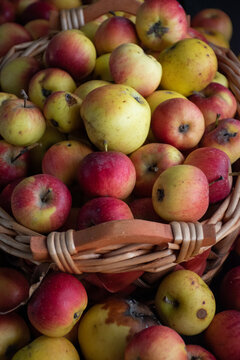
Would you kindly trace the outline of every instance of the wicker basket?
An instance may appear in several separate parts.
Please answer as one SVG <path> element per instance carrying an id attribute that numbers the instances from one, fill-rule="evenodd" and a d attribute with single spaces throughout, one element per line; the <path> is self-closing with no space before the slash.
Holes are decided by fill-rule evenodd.
<path id="1" fill-rule="evenodd" d="M 138 219 L 114 221 L 97 225 L 80 231 L 69 230 L 62 232 L 52 232 L 46 236 L 35 232 L 17 223 L 10 215 L 0 208 L 0 248 L 3 252 L 34 266 L 41 264 L 48 264 L 62 271 L 77 274 L 102 273 L 117 273 L 133 271 L 144 271 L 143 275 L 135 282 L 138 286 L 149 287 L 165 273 L 172 270 L 177 264 L 190 259 L 210 248 L 211 250 L 207 260 L 207 267 L 202 277 L 208 284 L 218 272 L 229 254 L 231 247 L 239 232 L 240 226 L 240 175 L 234 183 L 231 194 L 215 208 L 210 217 L 201 222 L 193 223 L 174 222 L 170 224 L 165 224 Z M 44 52 L 52 36 L 59 31 L 72 28 L 78 28 L 83 24 L 111 10 L 114 11 L 119 10 L 135 14 L 139 5 L 138 1 L 123 0 L 119 1 L 109 0 L 101 0 L 93 4 L 79 9 L 73 9 L 66 11 L 61 11 L 58 18 L 53 19 L 54 29 L 48 36 L 34 41 L 14 46 L 0 61 L 0 69 L 9 61 L 19 56 L 39 56 Z M 240 62 L 230 49 L 225 49 L 212 45 L 218 59 L 219 69 L 227 76 L 230 88 L 234 94 L 238 103 L 237 114 L 240 115 Z"/>

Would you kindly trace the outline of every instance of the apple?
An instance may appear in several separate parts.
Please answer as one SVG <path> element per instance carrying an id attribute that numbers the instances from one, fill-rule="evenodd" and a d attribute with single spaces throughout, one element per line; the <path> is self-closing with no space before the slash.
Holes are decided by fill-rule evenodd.
<path id="1" fill-rule="evenodd" d="M 112 53 L 105 53 L 97 57 L 93 73 L 92 75 L 93 79 L 102 80 L 109 82 L 113 82 L 113 78 L 110 69 L 109 62 L 111 54 Z"/>
<path id="2" fill-rule="evenodd" d="M 68 30 L 62 31 L 53 36 L 46 48 L 45 53 L 45 59 L 47 67 L 57 67 L 62 69 L 68 72 L 77 82 L 87 77 L 93 70 L 95 66 L 96 58 L 96 52 L 95 47 L 90 39 L 85 36 L 84 33 L 77 29 Z"/>
<path id="3" fill-rule="evenodd" d="M 191 95 L 194 91 L 199 91 L 205 88 L 213 79 L 217 70 L 218 64 L 216 55 L 212 48 L 205 42 L 195 38 L 190 38 L 186 39 L 180 40 L 162 51 L 159 56 L 158 59 L 162 66 L 162 71 L 163 71 L 160 85 L 162 89 L 172 90 L 180 93 L 187 97 Z"/>
<path id="4" fill-rule="evenodd" d="M 90 147 L 82 142 L 74 140 L 64 140 L 54 144 L 47 149 L 43 157 L 42 162 L 42 172 L 54 176 L 59 179 L 68 186 L 72 184 L 77 181 L 77 170 L 81 162 L 85 156 L 93 151 Z"/>
<path id="5" fill-rule="evenodd" d="M 28 56 L 21 56 L 10 61 L 5 64 L 2 68 L 0 74 L 0 78 L 1 88 L 3 92 L 11 93 L 16 95 L 16 96 L 20 97 L 23 88 L 27 93 L 28 89 L 29 82 L 33 75 L 40 70 L 40 63 L 36 58 Z"/>
<path id="6" fill-rule="evenodd" d="M 225 152 L 229 157 L 232 165 L 240 156 L 240 144 L 239 140 L 240 134 L 240 124 L 239 120 L 232 118 L 226 118 L 224 119 L 218 120 L 214 123 L 209 124 L 206 128 L 199 146 L 206 147 L 204 146 L 217 148 Z"/>
<path id="7" fill-rule="evenodd" d="M 240 265 L 233 267 L 226 272 L 220 282 L 219 292 L 220 302 L 224 309 L 229 310 L 231 309 L 240 311 L 240 293 L 239 295 L 240 289 Z"/>
<path id="8" fill-rule="evenodd" d="M 230 44 L 228 40 L 226 38 L 220 31 L 208 29 L 202 27 L 198 27 L 195 29 L 204 35 L 204 36 L 208 41 L 208 42 L 221 47 L 228 49 L 230 48 Z"/>
<path id="9" fill-rule="evenodd" d="M 82 120 L 80 116 L 80 109 L 82 101 L 76 94 L 65 91 L 56 91 L 49 95 L 46 100 L 43 107 L 43 113 L 45 118 L 50 126 L 56 127 L 59 131 L 65 133 L 69 133 L 76 130 L 81 129 L 83 126 Z"/>
<path id="10" fill-rule="evenodd" d="M 48 35 L 51 29 L 51 27 L 50 20 L 42 19 L 34 19 L 36 20 L 32 20 L 26 23 L 24 27 L 25 27 L 30 34 L 34 41 L 35 40 Z"/>
<path id="11" fill-rule="evenodd" d="M 118 151 L 94 151 L 84 157 L 78 167 L 77 174 L 78 182 L 82 190 L 87 197 L 109 196 L 121 199 L 126 199 L 131 193 L 135 185 L 136 179 L 136 173 L 134 165 L 127 155 Z"/>
<path id="12" fill-rule="evenodd" d="M 128 154 L 134 151 L 143 144 L 147 137 L 150 128 L 151 114 L 150 108 L 146 100 L 135 90 L 129 86 L 118 84 L 111 84 L 92 90 L 83 101 L 80 111 L 85 127 L 88 136 L 91 142 L 100 150 L 104 150 L 106 143 L 109 150 L 113 150 L 122 152 Z"/>
<path id="13" fill-rule="evenodd" d="M 29 343 L 31 339 L 31 336 L 29 328 L 26 322 L 23 317 L 19 314 L 15 312 L 13 312 L 6 314 L 0 314 L 0 358 L 3 360 L 10 360 L 17 351 Z"/>
<path id="14" fill-rule="evenodd" d="M 13 357 L 12 360 L 21 360 L 29 358 L 35 359 L 39 359 L 58 360 L 80 360 L 78 352 L 74 345 L 65 337 L 61 337 L 55 338 L 42 335 L 37 337 L 28 344 L 20 349 Z"/>
<path id="15" fill-rule="evenodd" d="M 15 45 L 22 43 L 27 42 L 32 40 L 31 36 L 27 30 L 22 25 L 15 22 L 7 22 L 0 25 L 0 58 L 7 54 L 8 51 Z"/>
<path id="16" fill-rule="evenodd" d="M 215 356 L 203 347 L 201 345 L 191 344 L 187 344 L 186 347 L 187 352 L 188 360 L 197 360 L 195 359 L 202 360 L 216 360 Z"/>
<path id="17" fill-rule="evenodd" d="M 202 27 L 209 30 L 216 30 L 222 33 L 229 42 L 231 40 L 233 28 L 232 21 L 230 17 L 226 12 L 219 8 L 204 8 L 196 13 L 191 19 L 191 26 L 196 27 Z"/>
<path id="18" fill-rule="evenodd" d="M 57 9 L 61 10 L 62 9 L 68 9 L 80 7 L 82 4 L 81 0 L 42 0 L 54 5 Z"/>
<path id="19" fill-rule="evenodd" d="M 78 86 L 74 92 L 74 94 L 75 94 L 83 100 L 84 100 L 88 93 L 95 89 L 96 88 L 107 85 L 111 84 L 110 83 L 109 81 L 94 79 L 93 80 L 89 80 L 84 82 Z"/>
<path id="20" fill-rule="evenodd" d="M 109 62 L 110 70 L 112 76 L 115 83 L 122 84 L 130 86 L 140 93 L 144 97 L 148 96 L 156 90 L 159 86 L 162 74 L 162 68 L 160 63 L 151 55 L 147 55 L 139 45 L 130 43 L 126 43 L 119 46 L 112 51 Z"/>
<path id="21" fill-rule="evenodd" d="M 46 127 L 46 122 L 44 117 L 40 109 L 31 102 L 26 99 L 26 95 L 24 99 L 10 99 L 4 102 L 0 108 L 0 133 L 4 140 L 15 146 L 27 146 L 36 143 L 40 139 L 44 132 Z"/>
<path id="22" fill-rule="evenodd" d="M 29 168 L 29 152 L 25 151 L 25 147 L 16 146 L 12 145 L 4 140 L 0 140 L 0 171 L 1 175 L 0 180 L 0 186 L 4 186 L 17 179 L 26 176 L 28 172 Z"/>
<path id="23" fill-rule="evenodd" d="M 200 147 L 190 152 L 184 160 L 184 164 L 193 165 L 201 169 L 205 174 L 208 180 L 209 186 L 209 203 L 215 203 L 222 200 L 228 196 L 232 188 L 232 177 L 230 174 L 232 171 L 230 160 L 227 154 L 223 151 L 219 149 L 211 147 Z"/>
<path id="24" fill-rule="evenodd" d="M 53 12 L 57 14 L 58 9 L 54 5 L 47 1 L 36 1 L 31 3 L 27 6 L 24 9 L 21 13 L 19 20 L 21 24 L 25 24 L 30 21 L 37 19 L 41 19 L 50 20 Z"/>
<path id="25" fill-rule="evenodd" d="M 202 279 L 199 275 L 192 271 L 183 269 L 185 270 L 179 270 L 169 273 L 161 280 L 156 293 L 155 302 L 156 310 L 160 319 L 165 325 L 170 327 L 175 330 L 180 334 L 190 336 L 199 334 L 205 330 L 213 320 L 216 309 L 216 302 L 213 293 L 209 287 Z"/>
<path id="26" fill-rule="evenodd" d="M 194 148 L 200 141 L 203 135 L 205 128 L 205 124 L 203 115 L 200 109 L 194 103 L 187 99 L 181 98 L 172 98 L 161 103 L 157 106 L 152 115 L 151 128 L 153 134 L 158 141 L 169 144 L 175 147 L 180 151 Z"/>
<path id="27" fill-rule="evenodd" d="M 169 144 L 161 143 L 150 143 L 141 146 L 130 155 L 130 158 L 133 163 L 135 167 L 136 173 L 136 183 L 134 189 L 134 193 L 136 196 L 147 197 L 151 197 L 152 193 L 152 188 L 154 183 L 159 175 L 166 169 L 171 166 L 182 164 L 184 160 L 184 156 L 178 149 L 173 146 Z"/>
<path id="28" fill-rule="evenodd" d="M 134 335 L 127 345 L 124 354 L 124 360 L 133 360 L 137 359 L 146 360 L 172 360 L 170 359 L 186 360 L 188 359 L 187 355 L 186 346 L 184 341 L 180 335 L 174 330 L 169 327 L 160 325 L 154 325 L 156 326 L 151 326 L 140 331 Z"/>
<path id="29" fill-rule="evenodd" d="M 145 197 L 141 198 L 135 198 L 131 201 L 128 204 L 130 208 L 135 219 L 141 219 L 146 220 L 159 222 L 161 219 L 155 211 L 153 207 L 152 201 L 152 197 Z"/>
<path id="30" fill-rule="evenodd" d="M 22 303 L 28 299 L 29 293 L 30 284 L 26 276 L 19 270 L 9 266 L 5 267 L 0 267 L 0 289 L 1 293 L 0 304 L 0 313 L 4 312 L 11 311 Z"/>
<path id="31" fill-rule="evenodd" d="M 80 29 L 93 43 L 94 41 L 95 34 L 97 30 L 101 23 L 109 17 L 108 14 L 103 14 L 105 15 L 102 15 L 93 20 L 89 21 L 84 25 L 80 27 Z"/>
<path id="32" fill-rule="evenodd" d="M 181 268 L 193 271 L 199 275 L 200 276 L 202 276 L 203 275 L 207 265 L 207 260 L 209 255 L 211 251 L 211 248 L 209 248 L 201 253 L 186 261 L 184 261 L 177 265 L 175 269 L 180 265 L 181 267 Z"/>
<path id="33" fill-rule="evenodd" d="M 86 202 L 79 210 L 77 220 L 77 229 L 80 230 L 105 222 L 109 221 L 125 219 L 133 219 L 133 215 L 130 208 L 124 201 L 117 198 L 112 197 L 108 196 L 104 196 L 102 197 L 94 198 Z"/>
<path id="34" fill-rule="evenodd" d="M 212 82 L 218 83 L 228 88 L 229 86 L 228 78 L 223 74 L 221 72 L 217 71 L 214 78 L 213 78 Z"/>
<path id="35" fill-rule="evenodd" d="M 18 222 L 28 228 L 41 233 L 47 233 L 59 229 L 65 222 L 69 214 L 72 202 L 71 193 L 65 184 L 54 176 L 47 174 L 37 174 L 25 178 L 15 186 L 11 199 L 11 206 L 13 215 Z"/>
<path id="36" fill-rule="evenodd" d="M 188 28 L 187 35 L 189 35 L 185 38 L 189 37 L 192 38 L 196 38 L 201 40 L 207 43 L 208 43 L 208 41 L 206 37 L 199 31 L 195 28 L 190 26 Z"/>
<path id="37" fill-rule="evenodd" d="M 31 174 L 35 174 L 43 172 L 42 171 L 42 160 L 45 153 L 50 147 L 51 146 L 59 142 L 66 140 L 66 134 L 59 132 L 58 129 L 48 125 L 46 125 L 46 128 L 44 133 L 40 139 L 38 141 L 38 146 L 36 146 L 29 151 L 29 163 L 30 163 L 29 167 L 31 170 Z"/>
<path id="38" fill-rule="evenodd" d="M 102 360 L 109 359 L 122 360 L 124 356 L 125 347 L 132 337 L 136 333 L 143 329 L 153 325 L 158 325 L 159 323 L 155 316 L 148 306 L 133 299 L 127 299 L 120 297 L 115 297 L 111 296 L 106 298 L 99 303 L 93 305 L 88 309 L 80 320 L 78 331 L 78 338 L 81 351 L 86 360 Z"/>
<path id="39" fill-rule="evenodd" d="M 153 207 L 159 216 L 167 221 L 176 221 L 195 222 L 202 218 L 202 217 L 207 211 L 209 203 L 209 187 L 207 178 L 203 171 L 197 167 L 192 165 L 180 164 L 168 168 L 160 174 L 153 185 L 152 194 Z"/>
<path id="40" fill-rule="evenodd" d="M 101 55 L 105 53 L 111 53 L 115 48 L 124 43 L 131 43 L 138 44 L 138 39 L 134 23 L 130 19 L 120 16 L 115 16 L 106 19 L 99 25 L 95 33 L 94 39 L 93 41 L 98 55 Z"/>
<path id="41" fill-rule="evenodd" d="M 151 109 L 151 111 L 152 115 L 154 111 L 159 104 L 164 101 L 173 98 L 186 98 L 186 97 L 179 93 L 174 91 L 166 90 L 155 90 L 153 93 L 146 97 L 146 99 Z"/>
<path id="42" fill-rule="evenodd" d="M 188 27 L 186 14 L 183 8 L 177 0 L 145 0 L 139 7 L 136 14 L 136 27 L 137 33 L 144 47 L 146 47 L 152 50 L 156 50 L 161 51 L 182 39 L 186 36 Z"/>
<path id="43" fill-rule="evenodd" d="M 31 323 L 38 331 L 44 335 L 54 337 L 60 337 L 67 334 L 79 320 L 87 305 L 88 299 L 85 288 L 80 281 L 72 274 L 60 272 L 53 272 L 47 274 L 28 302 L 27 309 L 28 318 Z"/>
<path id="44" fill-rule="evenodd" d="M 24 179 L 24 177 L 20 177 L 12 181 L 3 187 L 0 193 L 0 207 L 2 208 L 10 215 L 12 214 L 11 205 L 11 196 L 13 191 L 15 187 L 20 181 Z"/>
<path id="45" fill-rule="evenodd" d="M 48 96 L 57 91 L 61 91 L 74 92 L 77 86 L 75 82 L 69 73 L 61 69 L 57 68 L 46 68 L 39 71 L 34 75 L 32 77 L 29 83 L 28 94 L 31 101 L 37 106 L 41 109 L 43 109 L 44 104 Z"/>
<path id="46" fill-rule="evenodd" d="M 17 1 L 13 0 L 16 2 L 16 7 L 17 15 L 18 19 L 23 11 L 24 11 L 27 6 L 34 2 L 40 1 L 38 0 L 15 0 Z"/>
<path id="47" fill-rule="evenodd" d="M 207 345 L 210 350 L 215 355 L 217 359 L 222 360 L 238 360 L 240 357 L 240 348 L 239 344 L 240 330 L 240 312 L 236 310 L 225 310 L 217 313 L 214 317 L 208 328 L 206 330 L 204 334 L 204 338 Z"/>
<path id="48" fill-rule="evenodd" d="M 204 116 L 205 124 L 207 127 L 211 123 L 215 123 L 217 115 L 218 119 L 231 118 L 235 116 L 237 109 L 237 101 L 234 95 L 229 89 L 222 85 L 218 83 L 212 82 L 207 87 L 200 91 L 190 95 L 188 99 L 198 106 Z"/>
<path id="49" fill-rule="evenodd" d="M 0 93 L 0 107 L 4 101 L 10 99 L 16 99 L 19 98 L 15 95 L 11 93 L 1 92 Z"/>
<path id="50" fill-rule="evenodd" d="M 16 10 L 14 5 L 11 1 L 7 0 L 2 0 L 0 4 L 0 25 L 4 23 L 10 22 L 14 22 L 15 20 L 16 14 Z"/>

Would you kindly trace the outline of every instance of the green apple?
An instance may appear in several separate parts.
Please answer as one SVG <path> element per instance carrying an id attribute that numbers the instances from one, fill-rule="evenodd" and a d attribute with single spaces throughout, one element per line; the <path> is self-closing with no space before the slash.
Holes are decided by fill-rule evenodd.
<path id="1" fill-rule="evenodd" d="M 207 328 L 211 322 L 215 314 L 216 308 L 216 303 L 214 295 L 209 287 L 198 274 L 192 271 L 183 269 L 185 270 L 178 270 L 166 275 L 160 283 L 155 298 L 155 304 L 157 312 L 161 321 L 166 325 L 177 331 L 180 334 L 189 336 L 199 334 Z"/>
<path id="2" fill-rule="evenodd" d="M 87 94 L 96 88 L 106 85 L 109 85 L 110 83 L 109 81 L 101 80 L 89 80 L 85 82 L 84 82 L 78 86 L 74 93 L 75 94 L 81 98 L 83 101 Z"/>
<path id="3" fill-rule="evenodd" d="M 83 101 L 80 112 L 90 141 L 100 150 L 104 150 L 107 143 L 108 150 L 113 150 L 122 152 L 128 154 L 140 147 L 145 141 L 149 131 L 151 118 L 151 111 L 146 99 L 130 86 L 118 84 L 112 84 L 95 89 L 89 93 Z"/>
<path id="4" fill-rule="evenodd" d="M 109 61 L 111 54 L 112 53 L 106 53 L 97 57 L 94 70 L 93 73 L 93 78 L 96 79 L 104 80 L 106 81 L 113 82 L 113 78 L 111 73 L 110 70 Z"/>

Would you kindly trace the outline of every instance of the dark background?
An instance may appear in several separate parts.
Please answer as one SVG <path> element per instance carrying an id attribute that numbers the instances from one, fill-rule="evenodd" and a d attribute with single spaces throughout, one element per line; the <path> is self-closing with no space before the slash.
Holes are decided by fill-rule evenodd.
<path id="1" fill-rule="evenodd" d="M 179 2 L 183 7 L 188 15 L 192 17 L 198 12 L 203 9 L 208 8 L 217 8 L 222 10 L 228 14 L 231 19 L 233 26 L 233 33 L 232 38 L 230 42 L 230 46 L 232 50 L 236 55 L 240 55 L 240 2 L 237 0 L 228 0 L 224 1 L 218 0 L 180 0 Z"/>

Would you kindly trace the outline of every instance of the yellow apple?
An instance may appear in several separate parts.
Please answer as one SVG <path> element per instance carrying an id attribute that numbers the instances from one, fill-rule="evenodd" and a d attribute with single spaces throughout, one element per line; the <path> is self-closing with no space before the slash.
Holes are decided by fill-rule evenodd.
<path id="1" fill-rule="evenodd" d="M 85 82 L 81 84 L 80 84 L 74 92 L 74 94 L 75 94 L 81 98 L 83 101 L 87 94 L 96 88 L 106 85 L 109 85 L 110 83 L 110 82 L 103 80 L 90 80 Z"/>
<path id="2" fill-rule="evenodd" d="M 19 98 L 15 95 L 11 93 L 4 92 L 0 92 L 0 107 L 4 101 L 10 99 L 16 99 Z"/>
<path id="3" fill-rule="evenodd" d="M 155 91 L 147 97 L 146 98 L 147 101 L 151 109 L 152 114 L 153 113 L 157 106 L 162 102 L 169 99 L 174 98 L 186 98 L 185 96 L 175 91 L 167 90 L 157 90 Z"/>
<path id="4" fill-rule="evenodd" d="M 111 72 L 110 73 L 109 61 L 111 53 L 107 53 L 100 55 L 96 60 L 95 67 L 93 73 L 93 78 L 95 79 L 99 79 L 111 82 L 113 82 L 113 78 Z"/>
<path id="5" fill-rule="evenodd" d="M 230 48 L 230 44 L 228 40 L 226 38 L 220 31 L 211 29 L 207 29 L 200 27 L 195 28 L 202 34 L 203 34 L 208 41 L 218 46 L 220 46 L 226 48 Z"/>
<path id="6" fill-rule="evenodd" d="M 218 71 L 217 71 L 213 80 L 211 81 L 214 82 L 218 83 L 226 87 L 229 87 L 229 85 L 227 77 L 223 74 Z"/>

